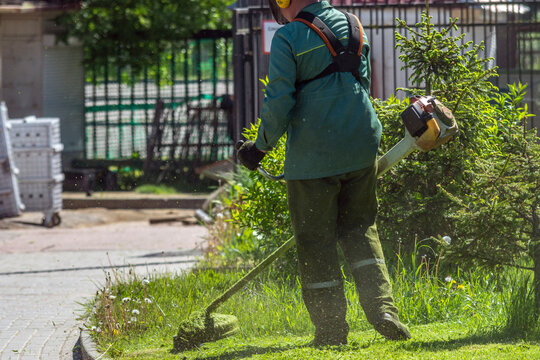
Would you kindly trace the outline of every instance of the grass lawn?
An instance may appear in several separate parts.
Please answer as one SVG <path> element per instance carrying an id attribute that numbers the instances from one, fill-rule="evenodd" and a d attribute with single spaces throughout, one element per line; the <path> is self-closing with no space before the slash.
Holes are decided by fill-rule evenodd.
<path id="1" fill-rule="evenodd" d="M 530 283 L 514 280 L 503 286 L 485 274 L 470 274 L 452 281 L 438 280 L 408 272 L 406 276 L 403 269 L 394 275 L 394 293 L 403 319 L 409 326 L 414 339 L 403 342 L 388 341 L 374 331 L 368 323 L 358 303 L 354 286 L 347 280 L 345 284 L 348 301 L 348 321 L 350 326 L 349 345 L 331 348 L 313 348 L 308 346 L 313 333 L 313 327 L 303 303 L 298 282 L 289 280 L 276 281 L 271 273 L 262 274 L 221 306 L 217 312 L 237 316 L 241 329 L 237 335 L 216 342 L 203 344 L 199 349 L 175 354 L 170 353 L 179 324 L 194 312 L 204 309 L 209 303 L 242 276 L 242 272 L 217 272 L 213 270 L 203 270 L 193 273 L 149 279 L 114 279 L 108 278 L 105 287 L 87 307 L 89 317 L 87 324 L 100 350 L 115 359 L 307 359 L 540 359 L 540 338 L 531 313 L 530 298 L 526 296 Z"/>
<path id="2" fill-rule="evenodd" d="M 199 349 L 178 354 L 171 354 L 172 342 L 163 344 L 157 348 L 152 348 L 150 343 L 145 350 L 127 348 L 125 354 L 120 359 L 232 359 L 248 358 L 253 359 L 491 359 L 540 359 L 540 345 L 539 341 L 525 342 L 497 332 L 470 334 L 470 324 L 456 323 L 436 323 L 432 324 L 412 326 L 411 331 L 413 338 L 407 342 L 387 341 L 372 330 L 352 332 L 349 336 L 349 345 L 329 348 L 314 348 L 307 346 L 310 340 L 310 336 L 264 336 L 248 338 L 241 336 L 237 336 L 204 345 Z"/>

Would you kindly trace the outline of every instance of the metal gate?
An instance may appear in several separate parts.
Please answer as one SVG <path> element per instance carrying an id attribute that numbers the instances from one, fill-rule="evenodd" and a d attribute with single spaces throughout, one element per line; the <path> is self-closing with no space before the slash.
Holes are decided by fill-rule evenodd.
<path id="1" fill-rule="evenodd" d="M 494 65 L 499 66 L 499 77 L 494 80 L 495 84 L 504 91 L 507 84 L 520 81 L 528 84 L 527 102 L 531 113 L 540 113 L 540 1 L 536 0 L 499 1 L 483 0 L 430 0 L 430 14 L 436 27 L 440 28 L 448 24 L 449 17 L 458 18 L 459 31 L 466 34 L 464 41 L 485 42 L 486 48 L 484 56 L 495 58 Z M 403 35 L 405 30 L 397 29 L 395 18 L 401 18 L 412 26 L 420 21 L 421 13 L 425 6 L 425 0 L 332 0 L 332 4 L 340 9 L 355 13 L 360 19 L 372 46 L 372 96 L 384 99 L 395 93 L 396 87 L 409 87 L 407 69 L 401 70 L 403 65 L 395 48 L 395 32 L 400 31 Z M 234 10 L 233 27 L 234 61 L 235 119 L 235 139 L 239 139 L 243 128 L 254 122 L 259 113 L 263 98 L 261 79 L 267 77 L 268 61 L 269 55 L 263 54 L 262 29 L 263 20 L 272 19 L 266 0 L 239 0 Z M 536 118 L 531 119 L 531 125 L 540 127 L 540 119 Z M 461 33 L 455 32 L 455 37 Z"/>
<path id="2" fill-rule="evenodd" d="M 151 156 L 155 159 L 182 161 L 198 164 L 229 158 L 233 151 L 232 130 L 232 98 L 233 92 L 231 31 L 202 31 L 189 41 L 171 46 L 169 52 L 159 55 L 154 66 L 145 68 L 142 74 L 136 75 L 127 69 L 110 66 L 87 65 L 86 74 L 85 99 L 85 158 L 107 160 L 140 159 Z"/>

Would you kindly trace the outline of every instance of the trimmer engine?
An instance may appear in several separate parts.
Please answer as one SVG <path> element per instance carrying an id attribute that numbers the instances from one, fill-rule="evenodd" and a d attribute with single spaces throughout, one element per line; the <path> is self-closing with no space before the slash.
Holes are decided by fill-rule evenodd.
<path id="1" fill-rule="evenodd" d="M 447 142 L 457 133 L 457 126 L 453 115 L 451 111 L 433 96 L 415 96 L 410 99 L 411 105 L 402 112 L 401 117 L 407 131 L 412 137 L 416 138 L 416 146 L 421 150 L 426 152 Z"/>

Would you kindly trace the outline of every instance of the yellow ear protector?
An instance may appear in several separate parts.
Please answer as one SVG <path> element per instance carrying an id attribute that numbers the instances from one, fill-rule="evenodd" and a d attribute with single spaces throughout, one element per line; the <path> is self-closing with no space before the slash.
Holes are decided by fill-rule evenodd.
<path id="1" fill-rule="evenodd" d="M 281 8 L 288 8 L 290 5 L 291 0 L 276 0 L 277 5 Z"/>

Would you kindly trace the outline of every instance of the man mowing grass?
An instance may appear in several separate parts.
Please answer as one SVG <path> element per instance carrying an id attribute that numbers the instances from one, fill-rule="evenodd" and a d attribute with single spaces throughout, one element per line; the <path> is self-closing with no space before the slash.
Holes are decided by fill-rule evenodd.
<path id="1" fill-rule="evenodd" d="M 303 0 L 268 0 L 276 22 L 285 25 L 276 32 L 272 42 L 266 96 L 261 114 L 261 123 L 256 142 L 245 142 L 238 152 L 239 161 L 250 170 L 255 170 L 267 151 L 271 150 L 283 134 L 287 131 L 287 147 L 284 173 L 287 181 L 288 203 L 296 242 L 303 299 L 316 330 L 313 345 L 318 346 L 346 344 L 349 327 L 346 321 L 346 303 L 343 280 L 338 259 L 337 244 L 341 247 L 355 280 L 360 302 L 368 320 L 380 334 L 391 340 L 403 340 L 411 338 L 408 329 L 399 320 L 375 222 L 377 211 L 376 182 L 377 165 L 376 157 L 381 135 L 381 124 L 377 118 L 369 98 L 370 78 L 369 43 L 356 16 L 338 11 L 325 1 Z"/>

